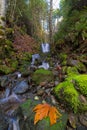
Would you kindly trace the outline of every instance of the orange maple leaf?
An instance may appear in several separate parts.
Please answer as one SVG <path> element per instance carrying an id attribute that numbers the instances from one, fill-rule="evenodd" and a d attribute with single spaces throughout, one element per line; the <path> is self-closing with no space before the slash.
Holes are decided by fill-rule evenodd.
<path id="1" fill-rule="evenodd" d="M 40 120 L 41 120 L 46 117 L 49 116 L 50 120 L 50 124 L 52 125 L 56 123 L 57 120 L 61 115 L 55 107 L 48 105 L 50 104 L 44 103 L 46 104 L 39 104 L 32 110 L 35 112 L 36 112 L 34 120 L 34 124 L 35 124 Z"/>

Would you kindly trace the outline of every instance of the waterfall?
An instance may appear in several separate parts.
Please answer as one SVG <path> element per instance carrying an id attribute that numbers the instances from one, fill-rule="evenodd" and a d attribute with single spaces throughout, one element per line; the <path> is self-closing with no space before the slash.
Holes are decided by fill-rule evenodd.
<path id="1" fill-rule="evenodd" d="M 13 117 L 14 118 L 10 118 L 10 120 L 8 130 L 20 130 L 19 121 L 17 118 Z"/>
<path id="2" fill-rule="evenodd" d="M 42 56 L 44 57 L 40 57 L 40 56 L 41 55 L 37 54 L 32 55 L 32 60 L 31 65 L 34 65 L 36 59 L 37 60 L 42 60 L 42 65 L 39 65 L 38 68 L 50 69 L 49 68 L 49 63 L 45 60 L 47 56 L 50 51 L 50 45 L 47 43 L 42 43 L 41 46 Z"/>
<path id="3" fill-rule="evenodd" d="M 50 47 L 48 43 L 42 43 L 41 46 L 42 52 L 45 53 L 49 52 L 50 51 Z"/>
<path id="4" fill-rule="evenodd" d="M 39 54 L 35 54 L 33 55 L 32 56 L 32 60 L 31 65 L 34 65 L 35 61 L 35 60 L 39 60 L 40 59 L 40 55 Z"/>

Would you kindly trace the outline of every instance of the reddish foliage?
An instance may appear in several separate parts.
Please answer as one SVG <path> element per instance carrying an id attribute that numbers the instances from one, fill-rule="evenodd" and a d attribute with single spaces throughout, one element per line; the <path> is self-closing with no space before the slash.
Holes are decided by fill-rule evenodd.
<path id="1" fill-rule="evenodd" d="M 21 33 L 18 27 L 17 27 L 14 32 L 14 42 L 13 46 L 15 49 L 16 50 L 18 51 L 16 52 L 23 52 L 36 53 L 38 48 L 38 44 L 35 40 L 35 39 L 30 36 L 26 34 L 21 34 Z"/>

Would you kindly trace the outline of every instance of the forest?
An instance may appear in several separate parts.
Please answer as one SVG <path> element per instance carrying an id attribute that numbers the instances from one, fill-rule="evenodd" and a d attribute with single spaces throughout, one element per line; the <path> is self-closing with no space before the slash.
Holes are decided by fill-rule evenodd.
<path id="1" fill-rule="evenodd" d="M 87 0 L 30 0 L 0 0 L 0 130 L 64 130 L 87 130 Z"/>

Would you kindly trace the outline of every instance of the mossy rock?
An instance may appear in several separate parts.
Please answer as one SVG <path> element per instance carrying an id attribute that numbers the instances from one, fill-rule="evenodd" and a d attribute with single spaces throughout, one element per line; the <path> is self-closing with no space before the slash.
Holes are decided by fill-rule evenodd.
<path id="1" fill-rule="evenodd" d="M 66 117 L 68 117 L 66 113 L 62 113 L 62 116 L 56 121 L 58 122 L 53 125 L 50 125 L 50 122 L 49 117 L 45 118 L 40 121 L 35 125 L 34 126 L 34 121 L 35 113 L 33 112 L 33 108 L 40 103 L 42 102 L 38 100 L 38 101 L 33 100 L 30 99 L 28 100 L 24 103 L 20 105 L 20 108 L 22 109 L 20 109 L 23 114 L 24 117 L 26 117 L 26 120 L 23 121 L 23 123 L 20 123 L 20 127 L 22 130 L 26 130 L 24 129 L 29 130 L 65 130 L 66 128 L 67 120 L 68 118 Z"/>
<path id="2" fill-rule="evenodd" d="M 63 53 L 62 52 L 59 56 L 59 57 L 62 62 L 61 63 L 63 66 L 67 64 L 67 54 Z"/>
<path id="3" fill-rule="evenodd" d="M 37 84 L 41 84 L 40 83 L 45 81 L 49 82 L 53 81 L 54 77 L 52 71 L 43 69 L 39 69 L 35 71 L 32 76 L 32 80 Z"/>
<path id="4" fill-rule="evenodd" d="M 79 60 L 75 66 L 78 70 L 80 72 L 86 72 L 86 66 L 81 62 Z"/>
<path id="5" fill-rule="evenodd" d="M 5 65 L 0 65 L 0 73 L 4 74 L 8 74 L 12 72 L 12 68 L 9 67 Z"/>
<path id="6" fill-rule="evenodd" d="M 78 75 L 79 73 L 76 67 L 67 67 L 67 75 L 69 76 Z"/>
<path id="7" fill-rule="evenodd" d="M 54 88 L 54 91 L 59 100 L 61 100 L 61 102 L 62 102 L 67 106 L 68 106 L 69 109 L 71 109 L 76 113 L 80 102 L 79 99 L 79 95 L 75 88 L 74 87 L 73 83 L 69 81 L 66 81 L 59 84 L 59 85 Z"/>
<path id="8" fill-rule="evenodd" d="M 68 109 L 72 110 L 71 109 L 75 112 L 74 113 L 80 112 L 78 111 L 82 109 L 79 107 L 82 105 L 85 107 L 81 110 L 84 111 L 83 110 L 87 111 L 87 104 L 82 104 L 82 103 L 79 98 L 80 93 L 81 94 L 87 96 L 87 76 L 86 74 L 84 75 L 76 75 L 69 77 L 67 77 L 66 81 L 63 82 L 58 85 L 54 88 L 54 92 L 58 99 L 63 102 L 67 107 L 68 105 Z"/>
<path id="9" fill-rule="evenodd" d="M 73 77 L 73 79 L 75 82 L 76 89 L 80 91 L 80 93 L 87 97 L 87 74 L 84 74 L 80 75 Z"/>

